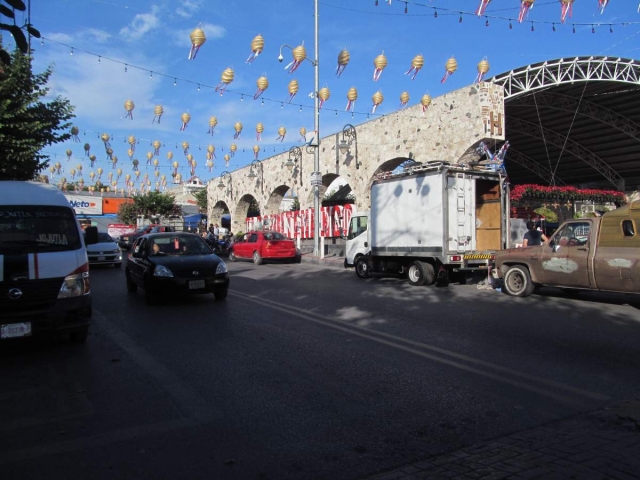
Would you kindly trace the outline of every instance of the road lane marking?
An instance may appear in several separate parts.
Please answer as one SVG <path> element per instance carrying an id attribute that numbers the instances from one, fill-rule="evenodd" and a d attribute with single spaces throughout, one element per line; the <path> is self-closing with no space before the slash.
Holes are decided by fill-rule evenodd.
<path id="1" fill-rule="evenodd" d="M 538 393 L 545 396 L 573 404 L 578 402 L 554 391 L 547 390 L 524 382 L 525 381 L 533 382 L 598 401 L 611 400 L 608 396 L 521 372 L 506 367 L 431 345 L 363 327 L 358 325 L 345 325 L 321 315 L 290 305 L 284 306 L 276 302 L 259 296 L 246 294 L 235 291 L 229 291 L 229 295 L 234 295 L 262 306 L 266 306 L 328 327 L 365 338 L 441 363 L 511 385 Z M 476 367 L 483 367 L 518 378 L 514 380 Z M 444 355 L 475 365 L 471 366 L 445 358 L 438 355 Z M 423 351 L 427 350 L 433 353 Z"/>

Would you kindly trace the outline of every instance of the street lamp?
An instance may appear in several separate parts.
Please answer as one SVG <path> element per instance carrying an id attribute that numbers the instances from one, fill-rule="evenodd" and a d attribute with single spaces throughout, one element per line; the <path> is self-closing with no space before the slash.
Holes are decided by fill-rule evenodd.
<path id="1" fill-rule="evenodd" d="M 319 148 L 320 142 L 319 119 L 319 99 L 318 95 L 319 89 L 319 17 L 318 0 L 314 0 L 314 60 L 310 60 L 314 67 L 314 122 L 315 140 L 309 145 L 314 147 L 314 177 L 319 176 L 320 166 Z M 319 221 L 320 217 L 320 201 L 319 184 L 313 184 L 314 190 L 314 256 L 320 256 L 320 225 Z M 292 48 L 285 44 L 280 47 L 278 61 L 283 62 L 282 49 L 284 47 Z"/>
<path id="2" fill-rule="evenodd" d="M 231 189 L 231 178 L 232 180 L 231 174 L 227 171 L 225 171 L 221 173 L 220 180 L 217 186 L 222 191 L 225 187 L 224 181 L 223 180 L 227 179 L 228 188 L 226 193 L 229 194 L 229 193 Z"/>
<path id="3" fill-rule="evenodd" d="M 302 185 L 302 150 L 296 146 L 292 146 L 289 151 L 289 156 L 285 165 L 291 172 L 293 169 L 293 167 L 297 165 L 299 169 L 300 179 L 300 185 Z"/>
<path id="4" fill-rule="evenodd" d="M 260 170 L 261 175 L 261 179 L 260 181 L 262 194 L 264 194 L 264 189 L 263 164 L 258 160 L 253 160 L 250 166 L 250 170 L 247 176 L 248 178 L 253 179 L 257 177 L 257 176 L 253 169 L 253 168 L 255 164 L 256 168 Z"/>
<path id="5" fill-rule="evenodd" d="M 359 169 L 359 166 L 357 150 L 357 138 L 355 126 L 348 124 L 343 127 L 342 135 L 342 139 L 339 143 L 339 149 L 342 154 L 347 154 L 349 151 L 352 144 L 354 145 L 355 155 L 354 157 L 355 161 L 356 169 Z"/>

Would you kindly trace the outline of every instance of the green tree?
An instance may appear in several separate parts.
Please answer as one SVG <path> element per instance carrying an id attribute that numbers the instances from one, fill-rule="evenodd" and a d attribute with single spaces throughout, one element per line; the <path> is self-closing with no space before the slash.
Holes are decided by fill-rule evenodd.
<path id="1" fill-rule="evenodd" d="M 148 193 L 132 196 L 133 202 L 120 205 L 118 213 L 118 217 L 123 223 L 130 224 L 135 224 L 138 217 L 141 216 L 148 219 L 155 217 L 166 216 L 178 216 L 182 215 L 182 208 L 175 204 L 175 200 L 173 196 L 167 193 L 153 191 Z"/>
<path id="2" fill-rule="evenodd" d="M 21 27 L 16 22 L 15 11 L 26 12 L 26 6 L 22 0 L 4 0 L 0 5 L 0 19 L 5 16 L 11 22 L 6 24 L 4 20 L 0 21 L 0 30 L 2 30 L 10 32 L 15 42 L 18 49 L 24 54 L 29 54 L 29 45 L 25 31 L 30 36 L 41 38 L 41 33 L 26 21 Z M 0 62 L 8 65 L 11 61 L 10 55 L 2 48 L 0 42 Z M 30 16 L 26 16 L 28 21 Z"/>
<path id="3" fill-rule="evenodd" d="M 7 63 L 4 58 L 0 58 L 0 153 L 0 180 L 31 180 L 38 177 L 39 172 L 48 167 L 50 157 L 40 152 L 43 147 L 67 140 L 71 137 L 69 130 L 71 124 L 67 123 L 73 116 L 73 107 L 67 99 L 59 96 L 49 102 L 43 102 L 42 98 L 48 94 L 49 90 L 46 86 L 52 71 L 50 67 L 41 74 L 33 74 L 29 57 L 16 49 L 11 56 L 11 62 Z"/>
<path id="4" fill-rule="evenodd" d="M 299 211 L 300 209 L 300 203 L 298 198 L 296 197 L 293 202 L 290 208 L 290 211 Z"/>
<path id="5" fill-rule="evenodd" d="M 197 204 L 201 213 L 206 213 L 208 210 L 208 202 L 207 189 L 202 189 L 194 193 L 194 196 Z"/>
<path id="6" fill-rule="evenodd" d="M 249 206 L 247 213 L 247 217 L 256 217 L 260 216 L 260 209 L 258 203 L 256 199 L 252 199 Z"/>

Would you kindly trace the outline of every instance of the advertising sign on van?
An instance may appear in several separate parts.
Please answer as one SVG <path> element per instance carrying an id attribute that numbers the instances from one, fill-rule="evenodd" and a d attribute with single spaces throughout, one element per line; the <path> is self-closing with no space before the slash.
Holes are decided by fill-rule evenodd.
<path id="1" fill-rule="evenodd" d="M 72 208 L 75 210 L 76 214 L 99 215 L 103 215 L 102 204 L 102 198 L 95 198 L 87 196 L 65 194 Z"/>

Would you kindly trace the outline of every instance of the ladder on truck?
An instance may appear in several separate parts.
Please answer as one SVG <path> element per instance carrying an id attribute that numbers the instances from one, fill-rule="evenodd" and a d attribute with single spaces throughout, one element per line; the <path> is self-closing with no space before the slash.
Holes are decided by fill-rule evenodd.
<path id="1" fill-rule="evenodd" d="M 467 177 L 464 172 L 456 172 L 455 175 L 457 198 L 456 212 L 457 232 L 457 253 L 463 253 L 468 250 L 469 244 L 466 226 L 467 219 L 466 204 L 466 192 L 467 182 L 466 184 Z M 462 186 L 459 185 L 461 181 Z"/>

